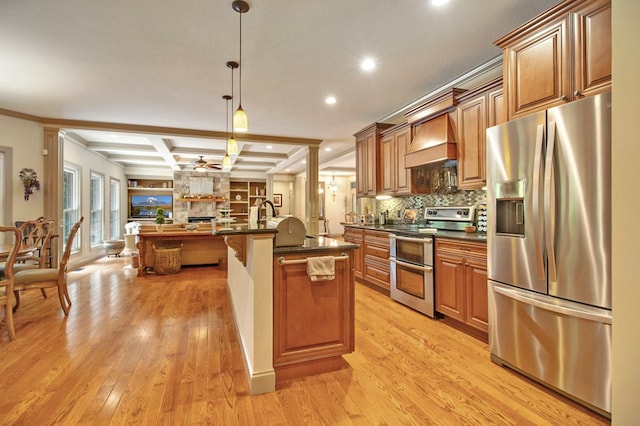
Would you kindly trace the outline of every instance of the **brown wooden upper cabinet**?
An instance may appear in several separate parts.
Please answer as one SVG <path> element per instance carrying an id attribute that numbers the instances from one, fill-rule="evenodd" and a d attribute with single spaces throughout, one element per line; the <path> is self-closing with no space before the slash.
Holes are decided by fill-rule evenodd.
<path id="1" fill-rule="evenodd" d="M 356 189 L 358 197 L 375 197 L 381 186 L 381 173 L 378 172 L 381 164 L 380 159 L 380 135 L 382 131 L 392 126 L 392 124 L 380 123 L 374 123 L 369 126 L 354 134 L 356 141 Z"/>
<path id="2" fill-rule="evenodd" d="M 503 100 L 502 77 L 499 77 L 473 90 L 469 91 L 458 97 L 457 114 L 458 137 L 457 144 L 458 170 L 458 189 L 477 189 L 482 187 L 486 184 L 485 155 L 485 148 L 486 144 L 485 135 L 487 128 L 501 123 L 506 120 Z"/>
<path id="3" fill-rule="evenodd" d="M 610 90 L 611 82 L 611 0 L 566 0 L 496 41 L 496 45 L 503 49 L 505 92 L 508 120 L 588 96 Z"/>
<path id="4" fill-rule="evenodd" d="M 382 193 L 390 195 L 405 195 L 411 193 L 411 170 L 405 168 L 405 154 L 409 151 L 411 143 L 411 128 L 408 123 L 404 123 L 385 130 L 381 135 L 381 161 L 382 165 L 381 170 L 382 176 L 381 180 L 382 188 Z"/>

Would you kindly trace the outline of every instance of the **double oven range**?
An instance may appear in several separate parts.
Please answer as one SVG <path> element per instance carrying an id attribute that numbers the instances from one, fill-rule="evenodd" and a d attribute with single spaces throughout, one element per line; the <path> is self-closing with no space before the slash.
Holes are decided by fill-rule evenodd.
<path id="1" fill-rule="evenodd" d="M 474 220 L 475 207 L 426 207 L 424 217 L 426 221 L 425 226 L 413 225 L 399 226 L 390 236 L 390 257 L 391 285 L 390 292 L 391 298 L 420 312 L 430 317 L 435 318 L 435 293 L 434 246 L 433 235 L 439 230 L 458 232 L 463 232 L 465 227 L 472 224 Z"/>

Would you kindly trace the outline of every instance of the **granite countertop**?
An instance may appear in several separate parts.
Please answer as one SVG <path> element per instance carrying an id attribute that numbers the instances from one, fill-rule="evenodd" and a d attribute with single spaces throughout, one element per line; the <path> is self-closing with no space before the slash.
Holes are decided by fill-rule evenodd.
<path id="1" fill-rule="evenodd" d="M 247 224 L 232 224 L 229 226 L 233 226 L 233 229 L 220 229 L 216 230 L 215 235 L 237 235 L 260 234 L 265 234 L 270 233 L 274 234 L 278 232 L 276 228 L 267 228 L 263 226 L 254 226 Z"/>
<path id="2" fill-rule="evenodd" d="M 487 238 L 487 233 L 469 233 L 461 231 L 439 230 L 434 234 L 426 234 L 418 232 L 420 228 L 424 228 L 428 227 L 424 225 L 402 224 L 379 225 L 377 224 L 371 225 L 349 224 L 346 223 L 342 226 L 363 229 L 382 231 L 405 235 L 418 236 L 433 235 L 434 238 L 447 238 L 465 240 L 467 241 L 486 242 Z"/>
<path id="3" fill-rule="evenodd" d="M 274 247 L 273 254 L 288 254 L 310 252 L 324 250 L 349 250 L 358 248 L 358 244 L 355 244 L 321 236 L 317 237 L 307 236 L 302 246 Z M 276 233 L 278 232 L 276 228 L 254 227 L 243 225 L 245 226 L 239 226 L 233 229 L 223 230 L 217 230 L 215 235 L 226 236 L 242 235 Z"/>
<path id="4" fill-rule="evenodd" d="M 306 237 L 304 244 L 302 246 L 282 247 L 276 247 L 272 250 L 274 254 L 289 254 L 327 250 L 349 250 L 358 248 L 357 244 L 341 241 L 326 237 L 320 236 L 316 238 L 312 237 Z"/>

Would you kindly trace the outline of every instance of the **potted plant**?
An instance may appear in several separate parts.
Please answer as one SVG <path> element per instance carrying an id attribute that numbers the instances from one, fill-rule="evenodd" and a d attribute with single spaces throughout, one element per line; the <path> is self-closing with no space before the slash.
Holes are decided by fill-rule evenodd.
<path id="1" fill-rule="evenodd" d="M 159 207 L 156 210 L 156 215 L 155 219 L 156 227 L 158 232 L 162 232 L 163 230 L 163 226 L 165 222 L 165 218 L 164 213 L 165 215 L 165 211 L 163 208 Z"/>

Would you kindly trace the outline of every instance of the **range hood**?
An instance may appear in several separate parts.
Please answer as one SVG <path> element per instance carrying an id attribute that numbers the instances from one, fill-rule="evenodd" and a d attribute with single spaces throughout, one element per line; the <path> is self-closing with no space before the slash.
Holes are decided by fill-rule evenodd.
<path id="1" fill-rule="evenodd" d="M 412 140 L 409 151 L 405 156 L 405 168 L 411 168 L 448 160 L 457 159 L 457 145 L 454 137 L 455 131 L 449 118 L 449 114 L 445 113 L 421 124 Z"/>

